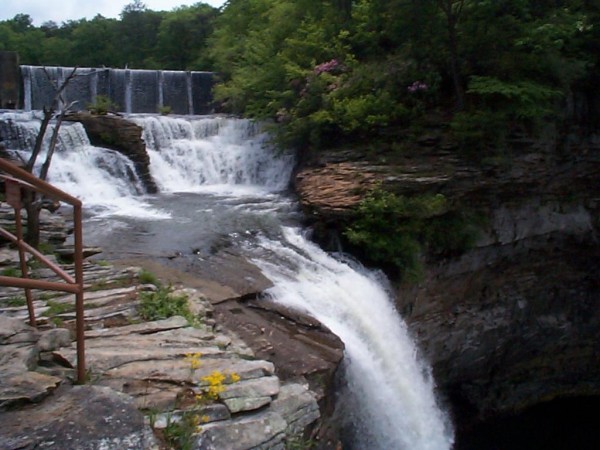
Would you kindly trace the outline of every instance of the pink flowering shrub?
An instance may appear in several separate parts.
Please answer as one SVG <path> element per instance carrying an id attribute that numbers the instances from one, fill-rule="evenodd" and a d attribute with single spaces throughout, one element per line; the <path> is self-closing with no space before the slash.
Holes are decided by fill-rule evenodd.
<path id="1" fill-rule="evenodd" d="M 317 76 L 318 75 L 322 73 L 330 73 L 337 69 L 339 69 L 341 65 L 340 64 L 338 60 L 334 58 L 334 59 L 331 60 L 327 62 L 322 63 L 316 66 L 315 65 L 314 72 Z"/>
<path id="2" fill-rule="evenodd" d="M 427 84 L 421 81 L 416 81 L 411 84 L 411 85 L 407 87 L 408 92 L 411 93 L 416 93 L 422 91 L 427 91 L 429 87 Z"/>

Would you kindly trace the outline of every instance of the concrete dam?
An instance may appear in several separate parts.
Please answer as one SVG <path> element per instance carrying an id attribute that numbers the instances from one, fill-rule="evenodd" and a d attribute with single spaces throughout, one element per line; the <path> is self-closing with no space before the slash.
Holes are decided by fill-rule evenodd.
<path id="1" fill-rule="evenodd" d="M 71 105 L 70 109 L 76 111 L 88 109 L 88 106 L 94 104 L 100 95 L 111 101 L 110 109 L 121 113 L 160 113 L 166 110 L 170 113 L 184 115 L 201 115 L 213 112 L 212 93 L 214 74 L 210 72 L 100 68 L 77 68 L 74 76 L 69 82 L 62 96 L 64 105 Z M 49 67 L 22 65 L 3 70 L 12 75 L 12 92 L 4 93 L 3 97 L 11 98 L 2 104 L 1 108 L 31 110 L 38 110 L 51 107 L 57 90 L 73 71 L 73 67 Z"/>

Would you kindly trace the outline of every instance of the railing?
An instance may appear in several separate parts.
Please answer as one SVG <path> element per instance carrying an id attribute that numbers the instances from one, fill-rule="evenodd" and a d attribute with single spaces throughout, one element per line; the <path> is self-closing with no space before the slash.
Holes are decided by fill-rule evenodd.
<path id="1" fill-rule="evenodd" d="M 76 294 L 76 331 L 77 353 L 77 380 L 80 384 L 85 382 L 84 313 L 83 296 L 84 292 L 83 275 L 83 243 L 82 220 L 82 205 L 81 201 L 0 157 L 0 176 L 4 181 L 6 189 L 6 202 L 15 209 L 15 235 L 0 226 L 0 235 L 12 242 L 18 248 L 21 272 L 21 277 L 0 276 L 0 286 L 9 286 L 23 288 L 25 292 L 30 322 L 31 326 L 36 327 L 36 320 L 31 289 L 62 291 Z M 22 207 L 21 196 L 22 189 L 35 191 L 45 196 L 68 204 L 73 207 L 74 234 L 74 259 L 75 279 L 37 250 L 23 240 L 23 232 L 21 211 Z M 65 283 L 33 279 L 29 278 L 25 252 L 32 254 L 35 258 L 55 272 Z"/>

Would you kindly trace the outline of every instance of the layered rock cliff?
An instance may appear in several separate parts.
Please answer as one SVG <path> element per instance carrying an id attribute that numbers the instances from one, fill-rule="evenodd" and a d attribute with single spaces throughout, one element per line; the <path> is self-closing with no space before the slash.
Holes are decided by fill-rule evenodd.
<path id="1" fill-rule="evenodd" d="M 409 154 L 401 155 L 383 152 L 365 157 L 362 152 L 342 151 L 325 153 L 298 172 L 295 185 L 302 203 L 315 227 L 317 239 L 325 244 L 352 222 L 356 205 L 370 188 L 376 185 L 405 196 L 427 193 L 443 194 L 454 208 L 467 208 L 483 219 L 478 222 L 479 233 L 474 247 L 460 255 L 447 256 L 423 255 L 425 269 L 420 281 L 397 281 L 397 305 L 419 343 L 424 358 L 431 363 L 437 384 L 460 426 L 508 413 L 519 412 L 532 405 L 557 398 L 600 395 L 600 262 L 599 224 L 600 193 L 600 140 L 596 138 L 541 142 L 515 139 L 506 154 L 475 163 L 453 151 L 441 133 L 422 139 Z"/>

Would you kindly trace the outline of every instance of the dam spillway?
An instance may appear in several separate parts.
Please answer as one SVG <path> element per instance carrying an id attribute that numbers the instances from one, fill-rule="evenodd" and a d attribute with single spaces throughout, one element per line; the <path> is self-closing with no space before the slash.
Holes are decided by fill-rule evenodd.
<path id="1" fill-rule="evenodd" d="M 114 111 L 126 113 L 158 113 L 167 107 L 171 113 L 185 115 L 200 115 L 212 112 L 212 96 L 213 72 L 157 70 L 100 68 L 77 68 L 75 75 L 69 82 L 63 94 L 64 102 L 76 111 L 87 109 L 88 105 L 95 103 L 99 95 L 110 99 Z M 71 67 L 49 67 L 24 65 L 20 66 L 22 87 L 20 108 L 28 111 L 41 109 L 50 107 L 56 94 L 56 86 L 60 86 L 75 69 Z"/>

